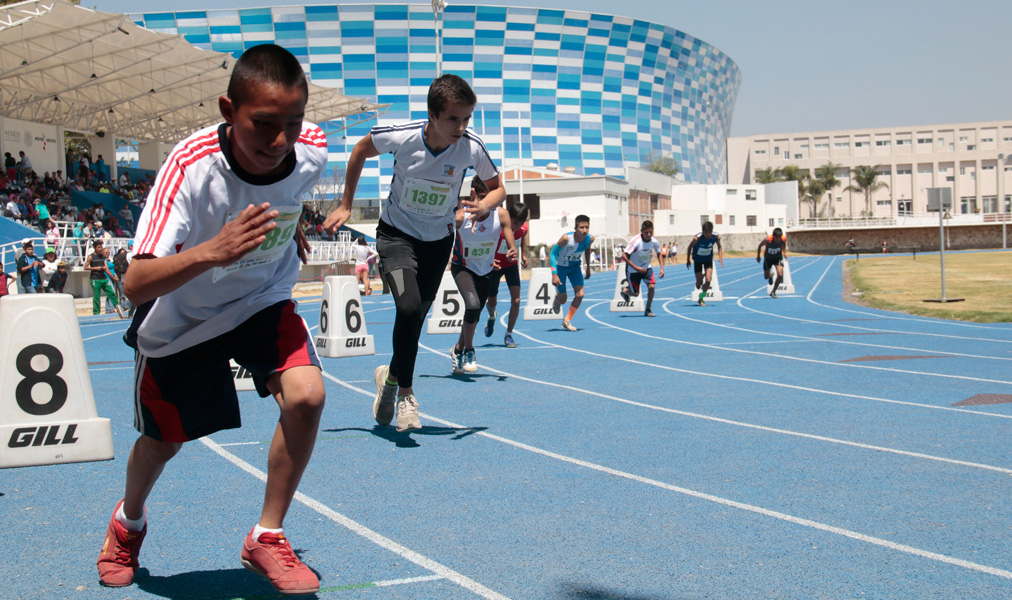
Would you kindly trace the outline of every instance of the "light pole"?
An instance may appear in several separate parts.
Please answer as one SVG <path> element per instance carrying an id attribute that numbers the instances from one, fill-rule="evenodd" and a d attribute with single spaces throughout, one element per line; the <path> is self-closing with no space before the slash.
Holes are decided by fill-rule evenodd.
<path id="1" fill-rule="evenodd" d="M 442 55 L 441 32 L 441 25 L 442 21 L 441 16 L 442 12 L 446 7 L 448 3 L 444 0 L 431 0 L 435 23 L 437 62 L 437 77 L 442 76 Z"/>
<path id="2" fill-rule="evenodd" d="M 1007 249 L 1007 218 L 1008 214 L 1006 208 L 1005 200 L 1003 192 L 1004 176 L 1004 168 L 1006 161 L 1012 159 L 1012 156 L 1007 157 L 1003 154 L 998 154 L 997 174 L 998 180 L 998 201 L 1000 205 L 1000 212 L 1002 223 L 1002 249 Z"/>

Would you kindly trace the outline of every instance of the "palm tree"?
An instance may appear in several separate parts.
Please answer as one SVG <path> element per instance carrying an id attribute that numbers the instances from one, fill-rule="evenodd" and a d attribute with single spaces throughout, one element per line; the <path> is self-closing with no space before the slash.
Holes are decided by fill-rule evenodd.
<path id="1" fill-rule="evenodd" d="M 782 181 L 794 181 L 798 182 L 798 196 L 799 202 L 806 201 L 806 179 L 808 175 L 807 171 L 802 169 L 796 165 L 787 165 L 775 171 L 775 175 Z"/>
<path id="2" fill-rule="evenodd" d="M 757 169 L 755 173 L 755 183 L 762 184 L 774 183 L 782 180 L 778 171 L 774 171 L 773 167 L 769 167 L 764 169 Z"/>
<path id="3" fill-rule="evenodd" d="M 836 176 L 836 172 L 841 166 L 828 161 L 826 164 L 816 169 L 815 174 L 816 179 L 822 184 L 825 192 L 830 192 L 830 207 L 832 198 L 832 190 L 841 185 L 841 181 Z"/>
<path id="4" fill-rule="evenodd" d="M 818 178 L 806 174 L 802 180 L 798 182 L 799 198 L 810 204 L 810 213 L 813 218 L 819 218 L 818 206 L 819 202 L 826 191 L 825 184 Z"/>
<path id="5" fill-rule="evenodd" d="M 871 197 L 876 191 L 890 187 L 885 182 L 877 181 L 878 171 L 879 165 L 873 166 L 860 165 L 852 169 L 852 178 L 853 183 L 844 188 L 845 191 L 858 192 L 864 194 L 866 203 L 866 210 L 863 212 L 868 216 L 872 216 Z"/>

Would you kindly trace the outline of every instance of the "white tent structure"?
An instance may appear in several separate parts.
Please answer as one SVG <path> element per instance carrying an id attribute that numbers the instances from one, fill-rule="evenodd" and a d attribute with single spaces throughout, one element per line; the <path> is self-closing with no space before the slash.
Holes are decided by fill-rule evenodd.
<path id="1" fill-rule="evenodd" d="M 101 12 L 74 5 L 66 0 L 32 0 L 0 8 L 0 116 L 51 125 L 88 134 L 109 135 L 141 141 L 177 142 L 197 129 L 221 121 L 217 100 L 226 88 L 234 61 L 233 55 L 195 48 L 180 35 L 157 33 L 137 26 L 125 15 Z M 343 95 L 339 90 L 311 84 L 305 120 L 320 123 L 366 112 L 382 114 L 388 107 Z"/>

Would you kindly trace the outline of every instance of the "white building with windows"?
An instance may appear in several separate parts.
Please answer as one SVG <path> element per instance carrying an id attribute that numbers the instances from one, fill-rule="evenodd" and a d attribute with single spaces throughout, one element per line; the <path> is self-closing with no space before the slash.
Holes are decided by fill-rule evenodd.
<path id="1" fill-rule="evenodd" d="M 797 182 L 780 182 L 775 184 L 743 185 L 699 185 L 695 184 L 677 185 L 672 188 L 672 209 L 655 211 L 654 222 L 655 235 L 662 238 L 690 236 L 699 232 L 703 222 L 712 221 L 718 233 L 729 236 L 740 234 L 759 235 L 770 232 L 775 227 L 785 228 L 798 217 Z"/>
<path id="2" fill-rule="evenodd" d="M 1003 212 L 997 198 L 1003 194 L 1006 214 L 1012 207 L 1012 180 L 1008 173 L 1012 168 L 1012 120 L 958 124 L 775 134 L 733 138 L 728 139 L 728 182 L 744 184 L 756 181 L 756 171 L 769 168 L 779 169 L 792 164 L 809 173 L 830 162 L 838 166 L 836 176 L 842 184 L 823 197 L 818 212 L 820 217 L 888 217 L 923 216 L 927 214 L 927 187 L 952 187 L 956 215 L 982 215 L 985 222 L 987 215 Z M 878 180 L 889 185 L 871 195 L 870 211 L 863 194 L 844 190 L 851 182 L 851 169 L 860 165 L 877 167 Z M 808 203 L 802 205 L 802 218 L 814 217 Z"/>

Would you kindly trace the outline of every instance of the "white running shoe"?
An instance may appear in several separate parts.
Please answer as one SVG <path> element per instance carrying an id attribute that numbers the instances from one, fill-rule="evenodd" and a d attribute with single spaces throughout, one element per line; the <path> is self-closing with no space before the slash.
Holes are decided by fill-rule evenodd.
<path id="1" fill-rule="evenodd" d="M 562 326 L 565 330 L 569 331 L 574 332 L 578 331 L 578 328 L 577 328 L 571 324 L 569 320 L 564 320 L 562 324 Z"/>
<path id="2" fill-rule="evenodd" d="M 451 373 L 455 375 L 464 373 L 465 367 L 464 354 L 455 352 L 456 346 L 452 346 L 450 351 L 451 363 Z"/>
<path id="3" fill-rule="evenodd" d="M 413 394 L 409 394 L 398 399 L 397 404 L 397 420 L 396 431 L 403 432 L 416 429 L 420 429 L 421 427 L 418 415 L 418 403 Z"/>
<path id="4" fill-rule="evenodd" d="M 474 349 L 469 349 L 464 351 L 463 356 L 463 371 L 470 373 L 477 372 L 478 368 L 476 361 L 476 354 Z"/>

